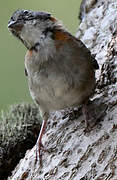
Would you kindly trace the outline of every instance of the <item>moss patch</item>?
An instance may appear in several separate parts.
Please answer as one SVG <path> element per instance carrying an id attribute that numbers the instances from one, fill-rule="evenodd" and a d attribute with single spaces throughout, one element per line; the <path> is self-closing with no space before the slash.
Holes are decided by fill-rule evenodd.
<path id="1" fill-rule="evenodd" d="M 26 150 L 32 148 L 36 142 L 40 130 L 41 124 L 41 119 L 39 111 L 39 108 L 34 104 L 29 104 L 21 103 L 23 104 L 14 105 L 10 106 L 10 107 L 7 113 L 2 113 L 0 123 L 0 177 L 3 179 L 7 179 L 8 175 L 10 175 L 10 173 L 14 168 L 16 166 L 20 159 L 24 157 Z"/>

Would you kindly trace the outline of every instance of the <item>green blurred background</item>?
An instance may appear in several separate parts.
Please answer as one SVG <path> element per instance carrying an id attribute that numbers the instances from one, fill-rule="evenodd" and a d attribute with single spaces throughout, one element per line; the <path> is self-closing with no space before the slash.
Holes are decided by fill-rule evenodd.
<path id="1" fill-rule="evenodd" d="M 16 39 L 9 33 L 7 27 L 8 21 L 13 12 L 17 9 L 28 9 L 41 11 L 45 11 L 49 12 L 54 16 L 63 21 L 64 25 L 74 36 L 76 32 L 78 27 L 78 13 L 81 0 L 58 0 L 60 1 L 54 0 L 22 0 L 18 1 L 14 0 L 10 1 L 6 0 L 1 0 L 0 7 L 0 61 L 0 111 L 6 109 L 10 104 L 19 103 L 23 101 L 29 102 L 33 101 L 32 100 L 30 96 L 27 84 L 25 75 L 24 74 L 24 57 L 26 52 L 26 48 Z"/>

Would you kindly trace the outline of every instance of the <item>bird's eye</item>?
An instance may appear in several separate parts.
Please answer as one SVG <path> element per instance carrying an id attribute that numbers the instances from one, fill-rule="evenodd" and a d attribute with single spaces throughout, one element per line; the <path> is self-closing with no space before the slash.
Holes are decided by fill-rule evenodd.
<path id="1" fill-rule="evenodd" d="M 15 18 L 11 17 L 11 21 L 14 21 L 14 19 Z"/>

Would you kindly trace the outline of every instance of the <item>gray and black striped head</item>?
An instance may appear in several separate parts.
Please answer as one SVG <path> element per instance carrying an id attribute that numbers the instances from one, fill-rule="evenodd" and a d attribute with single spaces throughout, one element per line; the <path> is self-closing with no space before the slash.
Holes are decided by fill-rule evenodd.
<path id="1" fill-rule="evenodd" d="M 37 42 L 39 39 L 43 39 L 45 35 L 49 34 L 52 35 L 52 32 L 53 28 L 57 26 L 57 20 L 51 16 L 52 15 L 46 12 L 36 12 L 29 10 L 18 10 L 14 12 L 8 23 L 8 28 L 12 34 L 22 41 L 28 49 L 32 48 Z"/>

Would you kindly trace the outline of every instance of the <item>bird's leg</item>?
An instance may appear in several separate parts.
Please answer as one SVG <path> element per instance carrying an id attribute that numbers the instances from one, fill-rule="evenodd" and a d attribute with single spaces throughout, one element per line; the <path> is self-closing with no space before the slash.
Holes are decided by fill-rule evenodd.
<path id="1" fill-rule="evenodd" d="M 48 117 L 48 113 L 45 112 L 42 116 L 44 120 L 43 121 L 39 135 L 37 140 L 36 147 L 37 145 L 36 152 L 36 161 L 39 155 L 40 164 L 41 162 L 41 151 L 46 151 L 43 146 L 42 141 L 43 134 L 44 134 L 47 122 L 49 115 Z"/>
<path id="2" fill-rule="evenodd" d="M 88 131 L 89 127 L 89 119 L 90 117 L 88 109 L 88 104 L 87 106 L 88 102 L 87 100 L 83 105 L 82 110 L 83 116 L 84 114 L 85 122 L 85 127 Z"/>
<path id="3" fill-rule="evenodd" d="M 87 132 L 91 130 L 97 123 L 97 119 L 98 121 L 100 117 L 99 113 L 97 114 L 96 110 L 96 106 L 97 106 L 92 100 L 92 102 L 88 100 L 86 101 L 85 101 L 82 107 L 82 111 L 84 116 L 85 122 L 85 132 Z"/>

